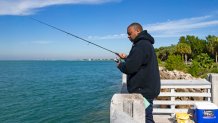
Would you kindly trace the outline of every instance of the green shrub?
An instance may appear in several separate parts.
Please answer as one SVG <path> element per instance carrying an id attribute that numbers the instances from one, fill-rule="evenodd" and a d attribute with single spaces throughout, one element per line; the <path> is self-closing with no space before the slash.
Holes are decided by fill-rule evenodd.
<path id="1" fill-rule="evenodd" d="M 164 66 L 164 63 L 159 59 L 161 58 L 157 58 L 158 62 L 159 67 L 160 66 Z"/>
<path id="2" fill-rule="evenodd" d="M 192 64 L 188 70 L 188 71 L 192 76 L 197 77 L 205 77 L 207 73 L 211 71 L 212 72 L 216 72 L 216 69 L 212 69 L 213 67 L 213 60 L 208 56 L 209 55 L 205 53 L 201 53 L 201 54 L 196 56 L 196 57 L 192 62 Z"/>
<path id="3" fill-rule="evenodd" d="M 213 67 L 210 71 L 210 73 L 218 73 L 218 64 L 216 63 L 214 63 Z"/>
<path id="4" fill-rule="evenodd" d="M 213 68 L 210 73 L 218 73 L 218 69 L 217 68 Z"/>
<path id="5" fill-rule="evenodd" d="M 194 60 L 193 59 L 191 67 L 188 69 L 188 74 L 189 72 L 192 76 L 197 77 L 198 77 L 201 70 L 200 65 L 200 63 Z"/>
<path id="6" fill-rule="evenodd" d="M 206 69 L 210 69 L 213 68 L 213 61 L 209 56 L 207 53 L 201 53 L 200 55 L 196 55 L 198 56 L 193 60 L 195 60 L 199 63 L 199 67 Z"/>
<path id="7" fill-rule="evenodd" d="M 165 67 L 169 70 L 175 70 L 173 69 L 180 70 L 184 71 L 186 69 L 186 65 L 184 63 L 181 58 L 181 56 L 177 55 L 170 55 L 166 61 Z"/>

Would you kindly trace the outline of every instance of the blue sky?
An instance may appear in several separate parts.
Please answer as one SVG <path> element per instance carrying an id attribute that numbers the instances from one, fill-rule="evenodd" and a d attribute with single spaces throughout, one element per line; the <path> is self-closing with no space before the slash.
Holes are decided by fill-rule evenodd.
<path id="1" fill-rule="evenodd" d="M 193 35 L 203 39 L 209 34 L 218 36 L 218 0 L 0 0 L 0 60 L 68 60 L 88 58 L 115 58 L 116 56 L 111 53 L 60 32 L 40 24 L 30 19 L 29 17 L 33 17 L 86 39 L 116 52 L 125 52 L 127 55 L 131 47 L 131 43 L 128 39 L 126 33 L 126 28 L 131 22 L 140 22 L 147 31 L 155 38 L 154 48 L 158 48 L 162 46 L 168 46 L 172 44 L 177 44 L 180 36 Z"/>

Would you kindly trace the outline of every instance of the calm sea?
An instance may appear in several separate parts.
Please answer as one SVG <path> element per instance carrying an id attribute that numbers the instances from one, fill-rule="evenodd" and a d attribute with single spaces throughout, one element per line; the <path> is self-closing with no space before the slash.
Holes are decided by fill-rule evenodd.
<path id="1" fill-rule="evenodd" d="M 111 61 L 105 62 L 99 62 L 95 61 L 91 62 L 83 61 L 0 61 L 0 122 L 3 123 L 109 123 L 109 115 L 110 101 L 114 93 L 119 92 L 121 87 L 121 74 L 117 68 L 115 63 Z"/>

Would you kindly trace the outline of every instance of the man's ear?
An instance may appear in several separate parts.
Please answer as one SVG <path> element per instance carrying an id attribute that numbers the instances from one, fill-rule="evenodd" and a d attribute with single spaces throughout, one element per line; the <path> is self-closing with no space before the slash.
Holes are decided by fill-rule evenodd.
<path id="1" fill-rule="evenodd" d="M 135 30 L 138 32 L 136 33 L 140 33 L 141 32 L 140 29 Z"/>

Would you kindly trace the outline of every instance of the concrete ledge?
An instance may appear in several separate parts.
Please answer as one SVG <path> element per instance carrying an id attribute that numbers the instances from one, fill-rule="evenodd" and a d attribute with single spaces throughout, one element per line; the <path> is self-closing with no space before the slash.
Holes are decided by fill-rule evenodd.
<path id="1" fill-rule="evenodd" d="M 218 106 L 218 95 L 217 97 L 218 91 L 218 74 L 212 73 L 210 74 L 209 75 L 208 79 L 211 83 L 212 87 L 211 91 L 212 95 L 212 102 Z"/>
<path id="2" fill-rule="evenodd" d="M 114 94 L 111 101 L 110 112 L 110 123 L 145 123 L 145 114 L 144 99 L 142 95 L 140 94 Z"/>

